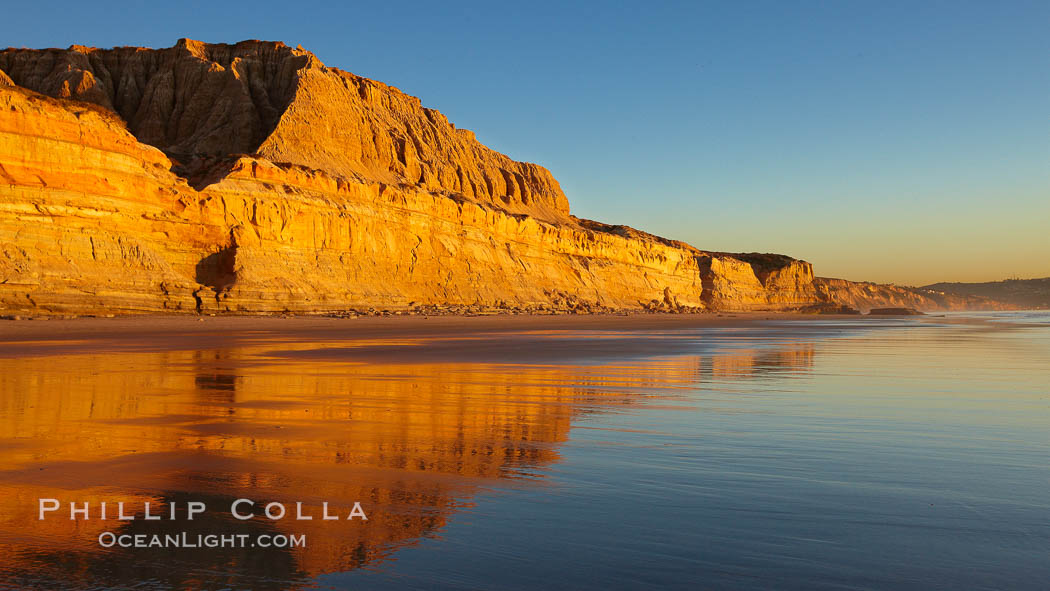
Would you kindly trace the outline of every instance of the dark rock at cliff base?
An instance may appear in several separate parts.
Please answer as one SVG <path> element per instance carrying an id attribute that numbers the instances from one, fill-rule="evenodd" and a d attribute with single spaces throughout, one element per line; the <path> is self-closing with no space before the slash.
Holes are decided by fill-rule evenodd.
<path id="1" fill-rule="evenodd" d="M 819 303 L 800 307 L 797 312 L 805 314 L 838 315 L 861 315 L 860 311 L 847 305 L 828 302 Z"/>
<path id="2" fill-rule="evenodd" d="M 870 315 L 891 316 L 905 316 L 924 315 L 923 312 L 910 308 L 898 308 L 879 308 L 870 310 L 868 314 Z"/>

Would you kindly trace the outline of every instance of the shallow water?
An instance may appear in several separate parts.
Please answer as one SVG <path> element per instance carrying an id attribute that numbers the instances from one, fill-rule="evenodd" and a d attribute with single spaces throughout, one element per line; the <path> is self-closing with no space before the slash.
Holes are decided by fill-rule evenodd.
<path id="1" fill-rule="evenodd" d="M 265 330 L 226 335 L 213 346 L 137 347 L 118 338 L 29 343 L 0 361 L 0 587 L 83 589 L 485 588 L 924 589 L 1046 589 L 1050 567 L 1050 314 L 996 313 L 898 319 L 783 321 L 670 330 L 522 330 L 448 335 L 302 338 Z M 101 534 L 305 534 L 306 548 L 102 548 Z M 314 520 L 233 519 L 228 506 L 237 498 L 302 506 Z M 123 500 L 137 520 L 99 520 L 96 509 Z M 321 520 L 324 501 L 344 518 L 356 500 L 369 520 Z M 92 520 L 68 520 L 68 501 L 90 502 Z M 177 519 L 143 520 L 145 501 L 164 514 L 174 505 Z M 38 520 L 39 498 L 59 499 L 62 509 Z M 208 510 L 191 521 L 184 515 L 187 501 L 206 502 Z"/>

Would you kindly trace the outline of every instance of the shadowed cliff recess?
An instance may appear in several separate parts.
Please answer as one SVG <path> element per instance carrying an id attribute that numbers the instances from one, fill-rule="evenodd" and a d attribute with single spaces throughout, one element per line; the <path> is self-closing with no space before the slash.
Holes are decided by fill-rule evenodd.
<path id="1" fill-rule="evenodd" d="M 543 166 L 515 161 L 480 144 L 473 135 L 394 87 L 323 65 L 312 53 L 277 42 L 245 41 L 231 45 L 182 40 L 169 49 L 120 48 L 10 49 L 0 52 L 0 312 L 38 314 L 189 312 L 228 313 L 344 313 L 355 310 L 504 310 L 529 312 L 635 310 L 690 312 L 705 310 L 840 310 L 842 305 L 883 308 L 903 301 L 918 309 L 995 307 L 988 299 L 815 278 L 811 264 L 784 255 L 713 253 L 628 228 L 574 218 L 557 181 Z"/>
<path id="2" fill-rule="evenodd" d="M 312 53 L 277 42 L 245 41 L 232 45 L 203 43 L 182 38 L 173 48 L 159 50 L 125 47 L 104 50 L 77 46 L 64 50 L 10 50 L 0 53 L 0 67 L 17 85 L 43 94 L 93 103 L 117 113 L 138 140 L 179 158 L 255 154 L 274 161 L 301 165 L 352 178 L 423 187 L 490 202 L 529 214 L 563 219 L 569 205 L 553 177 L 543 167 L 514 161 L 479 144 L 471 131 L 455 128 L 439 112 L 422 107 L 419 100 L 392 87 L 323 65 Z"/>

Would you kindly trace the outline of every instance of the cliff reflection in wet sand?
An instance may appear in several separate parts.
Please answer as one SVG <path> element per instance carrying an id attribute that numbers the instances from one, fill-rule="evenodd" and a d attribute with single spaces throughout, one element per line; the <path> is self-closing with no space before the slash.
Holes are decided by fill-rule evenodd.
<path id="1" fill-rule="evenodd" d="M 543 486 L 545 469 L 559 460 L 559 444 L 567 440 L 575 415 L 615 411 L 634 405 L 674 404 L 706 377 L 755 377 L 767 372 L 805 371 L 812 365 L 813 345 L 797 344 L 778 350 L 756 349 L 711 353 L 692 335 L 670 332 L 645 333 L 534 331 L 514 334 L 408 339 L 387 338 L 305 342 L 246 332 L 216 349 L 133 352 L 73 353 L 65 348 L 77 343 L 27 343 L 20 356 L 0 358 L 0 503 L 0 579 L 32 587 L 142 584 L 163 587 L 283 588 L 306 583 L 314 576 L 395 560 L 398 548 L 435 535 L 479 492 L 493 488 Z M 96 540 L 103 533 L 267 533 L 306 534 L 306 549 L 103 549 Z M 295 507 L 297 500 L 314 520 L 234 520 L 228 513 L 230 502 L 241 497 Z M 140 518 L 131 522 L 67 520 L 66 501 L 91 502 L 93 516 L 100 500 L 131 505 Z M 343 517 L 360 500 L 369 520 L 320 520 L 323 501 Z M 63 500 L 62 510 L 40 522 L 36 513 L 38 497 Z M 178 520 L 142 521 L 142 504 L 147 501 L 163 515 L 174 503 Z M 206 501 L 209 510 L 192 521 L 184 519 L 186 501 Z"/>

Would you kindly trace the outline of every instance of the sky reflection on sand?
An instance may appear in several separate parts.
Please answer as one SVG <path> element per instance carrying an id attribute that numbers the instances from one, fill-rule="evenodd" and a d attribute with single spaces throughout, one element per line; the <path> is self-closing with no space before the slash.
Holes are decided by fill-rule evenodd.
<path id="1" fill-rule="evenodd" d="M 749 512 L 817 510 L 856 521 L 857 500 L 884 487 L 909 489 L 908 482 L 891 484 L 906 467 L 909 478 L 967 461 L 952 450 L 969 450 L 976 462 L 989 450 L 972 447 L 1006 435 L 1002 429 L 1035 430 L 1049 416 L 1032 364 L 1050 357 L 1044 334 L 1015 338 L 1012 331 L 937 319 L 871 324 L 915 328 L 868 330 L 819 323 L 673 330 L 525 330 L 424 336 L 278 338 L 271 332 L 226 336 L 219 346 L 143 351 L 76 345 L 77 353 L 51 342 L 28 341 L 21 356 L 0 357 L 0 581 L 87 588 L 96 585 L 284 588 L 309 585 L 324 574 L 326 583 L 351 585 L 357 571 L 370 586 L 425 581 L 447 587 L 482 585 L 485 580 L 446 575 L 428 558 L 458 547 L 503 522 L 489 512 L 508 503 L 555 502 L 569 491 L 580 491 L 595 506 L 631 497 L 641 485 L 648 506 L 676 505 L 684 520 L 675 522 L 666 511 L 637 524 L 676 546 L 675 560 L 663 565 L 672 584 L 676 572 L 707 573 L 710 547 L 748 498 Z M 306 550 L 103 550 L 95 541 L 100 532 L 305 532 Z M 168 505 L 201 498 L 215 508 L 198 521 L 114 522 L 36 521 L 36 498 Z M 322 500 L 341 508 L 361 500 L 368 522 L 233 520 L 225 512 L 231 500 L 241 497 L 303 505 L 318 514 Z M 568 543 L 612 547 L 622 563 L 668 561 L 594 523 L 571 535 L 548 523 L 546 543 L 519 548 L 543 556 L 545 547 Z M 827 538 L 778 520 L 751 519 L 737 535 Z M 912 455 L 913 468 L 892 450 L 917 445 L 925 453 L 938 449 L 933 468 Z M 781 555 L 734 541 L 737 561 L 749 555 L 778 564 Z M 845 478 L 863 482 L 864 493 L 820 490 Z M 566 523 L 588 513 L 552 505 L 546 509 Z M 816 497 L 799 498 L 783 485 L 799 477 Z M 503 572 L 508 588 L 538 583 L 522 573 Z M 976 508 L 988 494 L 965 493 L 966 485 L 951 493 Z M 718 527 L 694 528 L 722 503 Z M 473 550 L 480 560 L 496 550 L 490 539 Z M 1008 460 L 1047 473 L 1016 452 Z M 1032 533 L 1035 544 L 1047 543 L 1045 523 Z M 957 427 L 969 419 L 977 429 L 962 439 Z M 733 560 L 723 557 L 719 572 L 734 572 Z M 1039 449 L 1048 442 L 1028 440 L 1026 450 Z M 761 490 L 748 483 L 752 477 L 768 482 Z M 958 386 L 959 371 L 966 373 L 968 387 Z M 622 573 L 606 583 L 627 583 Z"/>

